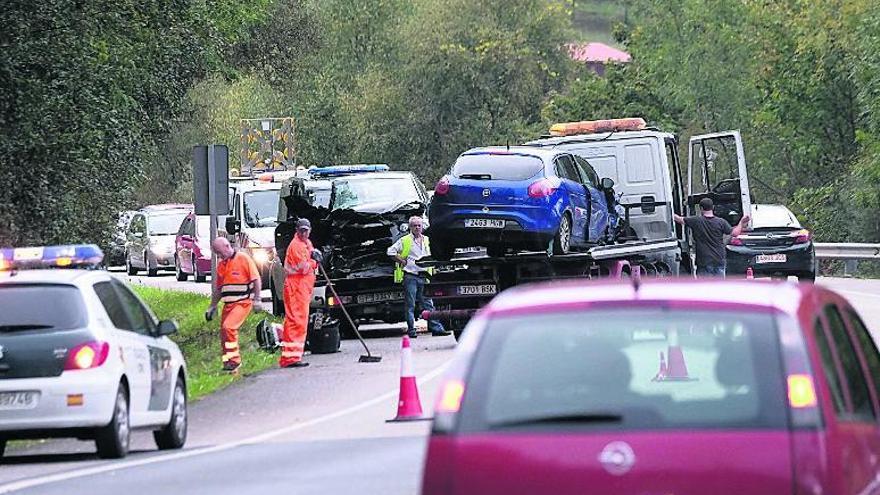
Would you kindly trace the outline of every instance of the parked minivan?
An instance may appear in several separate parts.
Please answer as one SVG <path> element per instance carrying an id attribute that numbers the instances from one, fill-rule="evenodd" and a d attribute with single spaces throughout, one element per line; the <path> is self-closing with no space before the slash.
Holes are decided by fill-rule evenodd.
<path id="1" fill-rule="evenodd" d="M 126 236 L 125 259 L 126 270 L 129 275 L 136 275 L 139 270 L 146 270 L 149 276 L 156 276 L 159 270 L 174 270 L 175 238 L 183 219 L 193 210 L 193 206 L 188 204 L 163 204 L 147 206 L 136 212 L 130 222 Z"/>
<path id="2" fill-rule="evenodd" d="M 643 283 L 561 283 L 518 287 L 502 293 L 468 324 L 440 389 L 424 470 L 423 495 L 549 493 L 560 495 L 590 493 L 761 494 L 776 493 L 852 495 L 875 492 L 880 473 L 880 354 L 865 324 L 847 300 L 833 291 L 810 284 L 752 281 L 680 281 Z"/>

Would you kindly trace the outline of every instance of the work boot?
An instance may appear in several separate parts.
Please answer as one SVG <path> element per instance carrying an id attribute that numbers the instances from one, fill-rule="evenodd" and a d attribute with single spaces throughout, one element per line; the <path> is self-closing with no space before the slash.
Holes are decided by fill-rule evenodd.
<path id="1" fill-rule="evenodd" d="M 431 335 L 437 337 L 448 336 L 452 334 L 452 332 L 447 330 L 442 330 L 444 331 L 436 332 L 432 332 Z"/>
<path id="2" fill-rule="evenodd" d="M 223 371 L 229 372 L 233 372 L 237 370 L 240 366 L 240 363 L 231 362 L 227 362 L 223 364 Z"/>
<path id="3" fill-rule="evenodd" d="M 408 338 L 414 339 L 418 337 L 418 335 L 416 331 L 411 331 L 413 332 L 407 332 L 407 335 L 410 337 Z"/>
<path id="4" fill-rule="evenodd" d="M 298 362 L 291 363 L 284 366 L 284 368 L 296 368 L 305 367 L 309 366 L 309 363 L 301 361 L 296 361 Z"/>

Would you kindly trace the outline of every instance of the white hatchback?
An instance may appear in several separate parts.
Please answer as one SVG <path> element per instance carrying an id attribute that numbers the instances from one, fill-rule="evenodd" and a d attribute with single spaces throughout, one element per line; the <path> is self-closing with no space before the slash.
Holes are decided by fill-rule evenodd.
<path id="1" fill-rule="evenodd" d="M 180 348 L 167 337 L 178 330 L 174 321 L 159 321 L 145 304 L 126 285 L 105 271 L 87 270 L 38 269 L 0 272 L 0 456 L 8 440 L 29 438 L 68 437 L 94 439 L 100 458 L 119 458 L 128 454 L 130 433 L 135 428 L 151 429 L 159 449 L 175 449 L 184 446 L 187 432 L 186 366 Z"/>

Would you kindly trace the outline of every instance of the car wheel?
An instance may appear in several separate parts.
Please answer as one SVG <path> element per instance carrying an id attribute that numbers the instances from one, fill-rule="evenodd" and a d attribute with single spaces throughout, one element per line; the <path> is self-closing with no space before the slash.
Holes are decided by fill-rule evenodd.
<path id="1" fill-rule="evenodd" d="M 449 246 L 443 242 L 439 241 L 433 241 L 430 247 L 432 258 L 442 261 L 447 261 L 451 259 L 454 253 L 454 247 Z"/>
<path id="2" fill-rule="evenodd" d="M 188 280 L 188 274 L 182 271 L 180 264 L 179 258 L 175 255 L 175 259 L 174 260 L 175 264 L 175 268 L 176 280 L 182 282 Z"/>
<path id="3" fill-rule="evenodd" d="M 158 267 L 154 268 L 151 268 L 150 265 L 147 252 L 145 251 L 143 255 L 144 264 L 146 272 L 149 277 L 154 277 L 158 275 Z"/>
<path id="4" fill-rule="evenodd" d="M 182 378 L 178 377 L 174 391 L 171 415 L 169 423 L 160 430 L 154 431 L 153 435 L 155 442 L 160 450 L 179 449 L 183 447 L 186 441 L 188 428 L 187 417 L 187 405 L 185 384 Z"/>
<path id="5" fill-rule="evenodd" d="M 561 219 L 559 228 L 555 237 L 554 237 L 552 250 L 553 254 L 566 254 L 570 252 L 571 230 L 571 221 L 569 216 L 566 212 Z"/>
<path id="6" fill-rule="evenodd" d="M 809 271 L 811 272 L 806 272 L 799 274 L 797 278 L 799 282 L 815 282 L 816 276 L 816 275 L 815 271 Z"/>
<path id="7" fill-rule="evenodd" d="M 284 316 L 285 310 L 283 300 L 283 296 L 279 298 L 276 291 L 276 287 L 274 281 L 270 278 L 270 288 L 272 307 L 272 311 L 273 315 L 278 316 Z"/>
<path id="8" fill-rule="evenodd" d="M 137 275 L 138 272 L 137 268 L 134 267 L 131 262 L 130 256 L 127 252 L 125 256 L 125 261 L 126 273 L 131 276 Z"/>
<path id="9" fill-rule="evenodd" d="M 193 272 L 194 280 L 198 283 L 204 283 L 206 280 L 206 274 L 199 272 L 196 259 L 193 254 L 192 260 Z"/>
<path id="10" fill-rule="evenodd" d="M 124 384 L 120 384 L 117 393 L 113 414 L 109 424 L 97 430 L 95 437 L 98 456 L 101 458 L 121 458 L 126 456 L 129 450 L 130 438 L 129 404 L 127 391 Z"/>
<path id="11" fill-rule="evenodd" d="M 0 437 L 0 458 L 4 455 L 8 440 L 5 438 Z"/>

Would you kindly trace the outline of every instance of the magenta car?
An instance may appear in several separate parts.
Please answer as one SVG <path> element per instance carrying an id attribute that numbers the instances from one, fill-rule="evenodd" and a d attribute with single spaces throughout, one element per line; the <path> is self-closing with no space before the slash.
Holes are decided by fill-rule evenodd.
<path id="1" fill-rule="evenodd" d="M 210 217 L 206 215 L 197 215 L 191 212 L 182 222 L 176 236 L 175 245 L 175 268 L 177 281 L 185 281 L 191 274 L 197 282 L 204 282 L 211 271 L 210 228 Z"/>
<path id="2" fill-rule="evenodd" d="M 440 389 L 424 472 L 423 495 L 540 493 L 553 494 L 847 494 L 876 493 L 880 482 L 880 428 L 878 424 L 880 355 L 863 321 L 842 296 L 818 286 L 756 281 L 722 282 L 647 282 L 639 287 L 621 283 L 577 283 L 520 287 L 501 294 L 470 322 Z"/>

